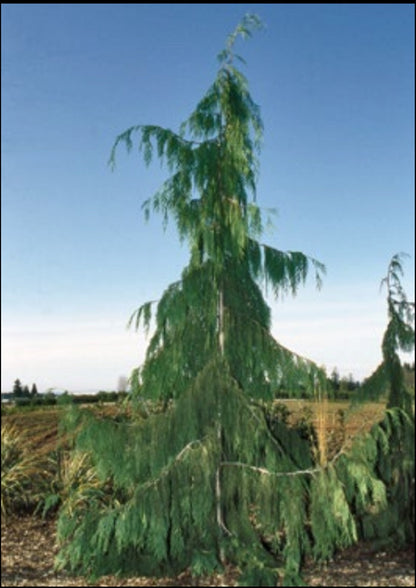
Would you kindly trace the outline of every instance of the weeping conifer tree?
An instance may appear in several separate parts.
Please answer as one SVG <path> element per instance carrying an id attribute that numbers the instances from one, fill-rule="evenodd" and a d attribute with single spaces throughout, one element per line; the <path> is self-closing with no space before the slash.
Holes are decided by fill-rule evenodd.
<path id="1" fill-rule="evenodd" d="M 72 428 L 77 430 L 75 450 L 90 466 L 87 482 L 73 484 L 61 511 L 57 529 L 61 545 L 58 564 L 83 574 L 167 574 L 190 568 L 194 575 L 212 572 L 230 561 L 241 569 L 240 585 L 275 585 L 279 576 L 285 585 L 301 585 L 299 570 L 306 553 L 325 560 L 337 549 L 352 544 L 359 535 L 356 513 L 378 512 L 386 503 L 385 484 L 377 478 L 374 452 L 368 444 L 349 459 L 340 455 L 329 463 L 324 452 L 316 455 L 309 442 L 280 422 L 271 423 L 263 404 L 280 388 L 289 395 L 312 394 L 325 385 L 325 375 L 313 363 L 289 351 L 271 337 L 270 312 L 261 291 L 266 282 L 277 296 L 296 292 L 312 267 L 319 286 L 325 266 L 299 252 L 283 252 L 261 243 L 262 217 L 254 196 L 262 125 L 259 110 L 249 94 L 247 81 L 235 64 L 234 44 L 239 36 L 246 37 L 260 25 L 258 18 L 248 15 L 230 36 L 219 58 L 219 70 L 214 82 L 178 133 L 156 126 L 133 126 L 117 138 L 110 158 L 113 164 L 119 143 L 133 149 L 135 135 L 146 164 L 156 155 L 165 162 L 171 174 L 156 195 L 144 204 L 146 214 L 161 212 L 165 222 L 173 217 L 180 235 L 190 246 L 190 260 L 181 277 L 167 288 L 158 303 L 145 303 L 130 317 L 132 325 L 150 327 L 153 313 L 155 325 L 143 367 L 132 377 L 135 401 L 162 400 L 162 411 L 140 411 L 132 418 L 107 419 L 71 413 Z"/>
<path id="2" fill-rule="evenodd" d="M 382 341 L 382 361 L 372 375 L 365 380 L 355 400 L 360 402 L 386 397 L 387 410 L 384 419 L 374 428 L 368 437 L 378 477 L 385 487 L 386 505 L 379 513 L 371 515 L 359 511 L 360 525 L 363 538 L 382 544 L 398 545 L 414 541 L 415 514 L 414 509 L 415 490 L 414 485 L 415 452 L 414 401 L 405 383 L 404 369 L 398 353 L 414 351 L 414 303 L 408 300 L 401 282 L 404 253 L 397 253 L 389 262 L 387 273 L 381 282 L 381 286 L 387 289 L 387 304 L 388 322 Z"/>
<path id="3" fill-rule="evenodd" d="M 282 252 L 259 242 L 263 227 L 261 212 L 256 202 L 257 155 L 259 151 L 263 127 L 258 106 L 253 101 L 249 93 L 247 80 L 235 65 L 234 43 L 239 35 L 245 37 L 261 25 L 254 16 L 246 18 L 227 41 L 226 48 L 219 55 L 220 68 L 214 82 L 178 133 L 156 126 L 133 126 L 117 138 L 110 160 L 114 165 L 117 146 L 122 143 L 132 150 L 134 134 L 138 135 L 138 147 L 148 165 L 156 154 L 172 173 L 154 197 L 144 203 L 146 217 L 153 211 L 162 213 L 165 223 L 173 217 L 181 239 L 189 242 L 190 260 L 179 281 L 169 286 L 156 307 L 156 326 L 139 379 L 143 397 L 171 399 L 180 397 L 215 353 L 222 356 L 236 382 L 249 395 L 256 397 L 271 397 L 272 392 L 282 385 L 292 392 L 310 388 L 311 375 L 315 368 L 311 362 L 306 362 L 276 343 L 270 333 L 270 312 L 258 285 L 267 282 L 277 296 L 289 291 L 294 294 L 307 275 L 310 267 L 314 268 L 318 286 L 325 269 L 321 263 L 299 252 Z M 130 322 L 138 328 L 141 321 L 149 328 L 154 304 L 146 303 L 132 315 Z"/>
<path id="4" fill-rule="evenodd" d="M 394 255 L 389 263 L 387 274 L 381 282 L 381 287 L 386 287 L 387 293 L 388 324 L 382 340 L 382 354 L 383 360 L 371 376 L 365 381 L 359 399 L 378 398 L 383 395 L 387 396 L 387 404 L 389 408 L 400 408 L 411 412 L 411 399 L 405 384 L 404 371 L 398 352 L 411 352 L 414 348 L 414 302 L 408 301 L 406 294 L 401 283 L 400 277 L 404 275 L 402 261 L 405 255 L 399 253 Z"/>

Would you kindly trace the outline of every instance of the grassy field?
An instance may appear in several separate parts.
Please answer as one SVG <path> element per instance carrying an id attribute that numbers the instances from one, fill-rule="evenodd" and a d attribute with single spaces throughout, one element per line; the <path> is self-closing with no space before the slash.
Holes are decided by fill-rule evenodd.
<path id="1" fill-rule="evenodd" d="M 370 430 L 371 426 L 382 418 L 385 406 L 384 402 L 373 402 L 355 406 L 351 408 L 348 401 L 330 401 L 320 403 L 308 400 L 295 399 L 274 401 L 275 412 L 279 418 L 283 416 L 289 425 L 297 426 L 302 423 L 306 425 L 313 424 L 316 430 L 324 430 L 329 444 L 335 440 L 337 446 L 342 442 L 348 443 L 355 435 Z M 5 410 L 2 419 L 2 426 L 6 424 L 12 424 L 23 434 L 25 439 L 32 447 L 33 451 L 40 455 L 46 455 L 57 449 L 59 421 L 63 414 L 64 407 L 47 407 L 21 410 L 14 408 Z M 113 404 L 99 405 L 88 405 L 87 409 L 106 416 L 114 415 L 120 410 L 118 405 Z"/>

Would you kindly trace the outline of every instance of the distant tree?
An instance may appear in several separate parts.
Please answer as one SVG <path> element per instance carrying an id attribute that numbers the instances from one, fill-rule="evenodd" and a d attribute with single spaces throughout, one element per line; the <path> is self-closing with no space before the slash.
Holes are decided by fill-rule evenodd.
<path id="1" fill-rule="evenodd" d="M 24 385 L 22 391 L 22 396 L 25 398 L 30 398 L 30 394 L 29 387 L 26 385 Z"/>
<path id="2" fill-rule="evenodd" d="M 330 381 L 332 388 L 335 393 L 339 391 L 340 385 L 340 377 L 338 369 L 335 366 L 331 373 Z"/>
<path id="3" fill-rule="evenodd" d="M 349 373 L 348 377 L 347 378 L 347 387 L 350 392 L 354 391 L 355 390 L 360 387 L 360 382 L 356 380 L 355 379 L 352 373 Z"/>
<path id="4" fill-rule="evenodd" d="M 44 398 L 44 403 L 48 405 L 52 405 L 56 404 L 57 397 L 56 396 L 53 391 L 55 389 L 51 388 L 50 387 L 44 395 L 43 400 Z"/>
<path id="5" fill-rule="evenodd" d="M 30 393 L 30 394 L 32 398 L 37 396 L 38 394 L 38 392 L 37 387 L 35 383 L 33 383 Z"/>
<path id="6" fill-rule="evenodd" d="M 16 379 L 13 386 L 13 390 L 12 393 L 14 397 L 22 397 L 23 388 L 20 380 L 18 379 Z"/>

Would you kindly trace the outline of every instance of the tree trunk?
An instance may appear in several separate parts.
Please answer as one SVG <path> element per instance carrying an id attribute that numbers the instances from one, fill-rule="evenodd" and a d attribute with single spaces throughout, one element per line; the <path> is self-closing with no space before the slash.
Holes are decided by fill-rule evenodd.
<path id="1" fill-rule="evenodd" d="M 221 468 L 220 463 L 223 459 L 222 450 L 222 438 L 223 434 L 222 429 L 222 416 L 221 403 L 222 399 L 218 396 L 218 407 L 217 416 L 218 420 L 217 425 L 217 439 L 220 450 L 219 462 L 216 472 L 215 486 L 216 508 L 216 515 L 218 530 L 219 552 L 219 558 L 222 564 L 225 564 L 225 556 L 223 548 L 221 546 L 221 542 L 224 532 L 230 535 L 230 533 L 224 523 L 222 508 L 221 473 Z M 224 343 L 225 339 L 224 330 L 224 311 L 223 290 L 221 285 L 218 292 L 217 315 L 218 343 L 220 355 L 223 359 L 224 355 Z"/>

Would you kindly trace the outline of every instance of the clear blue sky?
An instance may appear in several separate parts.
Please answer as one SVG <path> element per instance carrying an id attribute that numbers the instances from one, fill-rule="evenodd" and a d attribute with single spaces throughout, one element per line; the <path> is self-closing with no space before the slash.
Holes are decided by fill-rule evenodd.
<path id="1" fill-rule="evenodd" d="M 299 250 L 324 262 L 328 271 L 322 291 L 316 292 L 311 280 L 294 300 L 270 301 L 273 311 L 273 332 L 281 343 L 327 367 L 360 378 L 370 374 L 380 361 L 380 344 L 386 321 L 385 295 L 378 290 L 391 256 L 402 250 L 412 255 L 405 265 L 405 287 L 412 300 L 414 288 L 414 4 L 96 4 L 2 4 L 2 10 L 2 391 L 10 390 L 16 377 L 29 386 L 35 381 L 40 391 L 53 387 L 72 391 L 116 389 L 119 376 L 126 376 L 142 360 L 146 343 L 144 335 L 126 331 L 125 325 L 132 311 L 148 299 L 157 299 L 168 284 L 177 279 L 188 258 L 186 247 L 180 245 L 172 225 L 164 234 L 160 217 L 145 223 L 140 207 L 143 201 L 154 193 L 166 176 L 157 161 L 147 170 L 138 155 L 120 152 L 114 173 L 106 166 L 115 136 L 131 125 L 154 123 L 177 130 L 213 81 L 217 67 L 216 57 L 226 38 L 247 11 L 258 14 L 267 27 L 247 42 L 239 42 L 237 50 L 247 60 L 246 73 L 254 100 L 260 105 L 265 129 L 257 196 L 260 206 L 278 208 L 274 231 L 263 239 L 282 250 Z"/>

